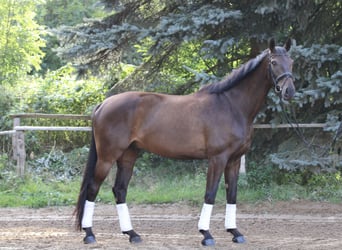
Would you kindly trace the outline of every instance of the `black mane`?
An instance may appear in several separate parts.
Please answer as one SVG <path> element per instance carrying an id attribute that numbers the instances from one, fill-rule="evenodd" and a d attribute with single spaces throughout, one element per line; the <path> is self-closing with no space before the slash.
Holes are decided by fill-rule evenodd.
<path id="1" fill-rule="evenodd" d="M 201 88 L 200 91 L 205 91 L 211 94 L 214 94 L 221 93 L 230 89 L 234 87 L 244 78 L 249 74 L 254 71 L 268 53 L 268 49 L 263 52 L 255 58 L 250 60 L 237 69 L 233 70 L 227 77 L 220 81 L 216 83 L 209 84 Z"/>

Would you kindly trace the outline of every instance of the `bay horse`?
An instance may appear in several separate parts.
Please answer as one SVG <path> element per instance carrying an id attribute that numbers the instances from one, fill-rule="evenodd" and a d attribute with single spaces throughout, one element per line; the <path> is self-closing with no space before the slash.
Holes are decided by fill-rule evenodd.
<path id="1" fill-rule="evenodd" d="M 141 92 L 127 92 L 114 95 L 104 100 L 94 111 L 92 117 L 92 137 L 88 160 L 83 179 L 77 205 L 75 210 L 78 228 L 85 231 L 84 243 L 95 243 L 96 239 L 92 231 L 92 223 L 96 196 L 102 183 L 115 162 L 118 166 L 114 185 L 112 189 L 116 202 L 120 228 L 123 234 L 128 234 L 130 242 L 137 243 L 141 241 L 141 237 L 133 229 L 126 200 L 127 188 L 133 172 L 133 166 L 142 149 L 166 157 L 181 159 L 208 159 L 208 165 L 204 202 L 198 224 L 198 230 L 205 238 L 200 242 L 207 247 L 216 244 L 210 232 L 210 219 L 221 176 L 224 174 L 227 201 L 225 219 L 225 230 L 233 235 L 233 242 L 240 243 L 245 242 L 245 238 L 238 230 L 236 224 L 236 208 L 237 186 L 241 157 L 250 147 L 253 130 L 253 121 L 265 101 L 267 94 L 273 85 L 282 100 L 288 100 L 292 98 L 295 92 L 292 73 L 292 61 L 287 52 L 292 45 L 289 38 L 283 47 L 275 45 L 275 39 L 270 39 L 268 48 L 255 58 L 235 70 L 222 81 L 205 86 L 195 93 L 183 96 Z"/>

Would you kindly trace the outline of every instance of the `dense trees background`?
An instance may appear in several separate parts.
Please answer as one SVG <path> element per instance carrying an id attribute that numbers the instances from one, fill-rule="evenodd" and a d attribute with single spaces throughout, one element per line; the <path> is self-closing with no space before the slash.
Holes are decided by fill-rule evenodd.
<path id="1" fill-rule="evenodd" d="M 341 137 L 336 133 L 341 123 L 342 97 L 341 69 L 342 51 L 341 43 L 342 39 L 341 23 L 342 9 L 341 1 L 321 0 L 289 0 L 285 1 L 267 0 L 252 1 L 242 0 L 207 0 L 181 1 L 175 0 L 161 1 L 130 0 L 80 1 L 68 0 L 24 1 L 0 0 L 0 26 L 0 85 L 7 91 L 1 91 L 0 98 L 1 128 L 11 127 L 6 116 L 12 112 L 29 112 L 90 113 L 91 109 L 107 95 L 130 90 L 156 91 L 174 94 L 186 94 L 197 90 L 201 85 L 216 81 L 266 48 L 268 39 L 273 36 L 281 44 L 289 36 L 295 42 L 290 54 L 295 61 L 294 74 L 298 91 L 294 100 L 289 107 L 282 108 L 277 96 L 271 90 L 267 103 L 255 122 L 276 123 L 287 122 L 284 113 L 297 122 L 326 122 L 331 125 L 326 128 L 329 133 L 318 130 L 297 131 L 307 142 L 302 142 L 293 131 L 257 131 L 252 150 L 248 157 L 253 160 L 269 162 L 286 169 L 341 169 Z"/>

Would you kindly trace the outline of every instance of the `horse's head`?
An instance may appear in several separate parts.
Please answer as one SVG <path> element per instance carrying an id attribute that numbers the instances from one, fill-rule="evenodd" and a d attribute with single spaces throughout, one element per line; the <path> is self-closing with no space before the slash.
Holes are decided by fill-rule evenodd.
<path id="1" fill-rule="evenodd" d="M 275 87 L 275 92 L 280 94 L 282 99 L 286 101 L 291 99 L 295 93 L 295 88 L 293 80 L 292 72 L 292 68 L 293 60 L 289 56 L 287 52 L 291 46 L 291 39 L 288 39 L 283 47 L 275 46 L 275 40 L 271 39 L 269 43 L 269 72 L 273 83 Z"/>

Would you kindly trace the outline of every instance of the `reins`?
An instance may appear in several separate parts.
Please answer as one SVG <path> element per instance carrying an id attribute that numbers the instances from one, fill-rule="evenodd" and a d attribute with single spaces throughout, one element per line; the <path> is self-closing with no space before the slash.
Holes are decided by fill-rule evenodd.
<path id="1" fill-rule="evenodd" d="M 299 137 L 308 150 L 314 155 L 320 158 L 325 157 L 326 157 L 330 150 L 334 148 L 335 145 L 337 140 L 342 134 L 342 123 L 341 121 L 338 129 L 337 129 L 335 134 L 330 145 L 323 146 L 321 145 L 314 144 L 309 142 L 305 136 L 302 129 L 300 129 L 299 124 L 295 117 L 295 115 L 292 115 L 292 120 L 286 111 L 285 108 L 283 101 L 280 102 L 281 106 L 282 114 L 286 121 L 293 129 L 298 137 Z M 291 107 L 290 105 L 285 105 L 290 108 L 290 113 L 294 114 L 295 113 Z M 322 153 L 318 154 L 316 149 L 318 149 L 322 150 Z"/>

